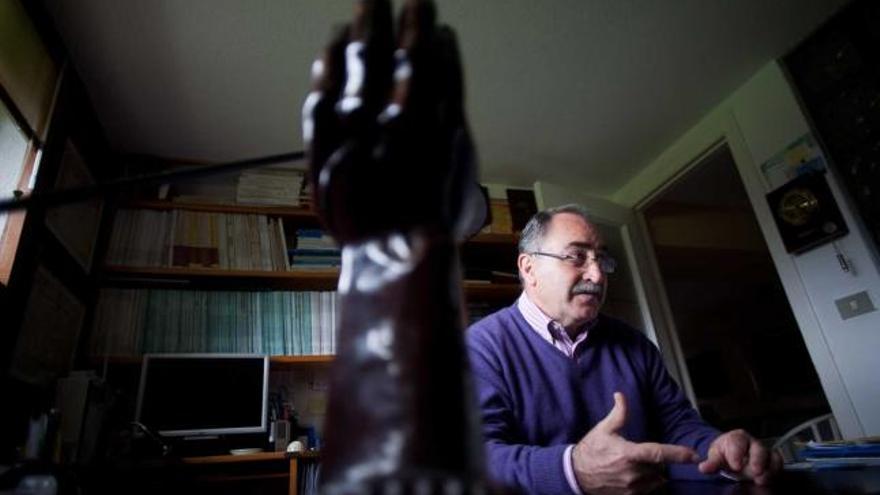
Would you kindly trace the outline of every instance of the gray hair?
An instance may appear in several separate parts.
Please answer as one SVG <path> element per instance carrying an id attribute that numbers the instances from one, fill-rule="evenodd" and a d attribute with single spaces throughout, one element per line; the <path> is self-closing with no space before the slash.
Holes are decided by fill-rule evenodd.
<path id="1" fill-rule="evenodd" d="M 531 218 L 522 231 L 518 246 L 519 253 L 529 253 L 540 250 L 540 246 L 546 234 L 548 227 L 554 216 L 560 213 L 568 213 L 576 215 L 582 218 L 585 222 L 592 223 L 586 208 L 578 204 L 573 203 L 546 209 L 538 212 Z"/>

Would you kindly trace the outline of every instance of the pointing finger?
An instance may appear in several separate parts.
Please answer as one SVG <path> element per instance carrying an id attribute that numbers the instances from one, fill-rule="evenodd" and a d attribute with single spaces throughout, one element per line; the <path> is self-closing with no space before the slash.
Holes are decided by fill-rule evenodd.
<path id="1" fill-rule="evenodd" d="M 698 465 L 699 469 L 701 473 L 708 474 L 716 473 L 721 468 L 724 458 L 716 443 L 713 443 L 710 447 L 705 460 Z"/>
<path id="2" fill-rule="evenodd" d="M 676 445 L 653 443 L 652 442 L 633 444 L 633 449 L 629 458 L 637 462 L 657 464 L 684 463 L 696 463 L 699 459 L 699 455 L 692 449 L 687 447 Z"/>

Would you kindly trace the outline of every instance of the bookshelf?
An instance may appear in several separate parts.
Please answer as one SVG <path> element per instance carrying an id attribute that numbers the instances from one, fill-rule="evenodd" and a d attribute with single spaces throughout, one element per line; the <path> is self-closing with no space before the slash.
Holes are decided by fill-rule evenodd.
<path id="1" fill-rule="evenodd" d="M 335 293 L 340 272 L 338 267 L 304 267 L 292 265 L 244 269 L 232 267 L 228 253 L 212 266 L 174 266 L 174 244 L 161 246 L 166 250 L 160 258 L 148 256 L 153 266 L 118 262 L 125 257 L 116 256 L 113 263 L 104 262 L 98 277 L 102 295 L 115 291 L 149 299 L 155 295 L 162 302 L 158 304 L 142 303 L 140 310 L 153 322 L 144 322 L 134 318 L 118 320 L 114 328 L 138 327 L 141 334 L 125 353 L 113 348 L 101 355 L 95 343 L 107 338 L 106 332 L 96 328 L 105 315 L 100 300 L 96 308 L 91 337 L 92 362 L 106 363 L 132 382 L 143 352 L 254 352 L 270 354 L 270 389 L 280 384 L 288 390 L 301 424 L 315 426 L 320 437 L 322 432 L 330 365 L 334 362 L 335 336 L 326 346 L 326 330 L 335 335 L 335 317 L 318 319 L 324 337 L 312 331 L 310 344 L 297 336 L 297 332 L 307 332 L 312 321 L 303 322 L 296 319 L 297 306 L 290 300 L 302 297 L 313 301 Z M 490 232 L 476 235 L 462 246 L 461 253 L 466 275 L 469 266 L 479 268 L 477 276 L 465 280 L 462 287 L 471 321 L 513 302 L 521 290 L 512 272 L 499 279 L 499 272 L 515 270 L 517 234 Z M 300 229 L 320 228 L 319 217 L 307 208 L 144 200 L 120 202 L 116 211 L 189 212 L 206 215 L 202 219 L 215 215 L 259 216 L 261 222 L 275 221 L 289 237 L 285 240 L 291 250 L 298 243 L 290 234 Z M 212 299 L 222 301 L 213 308 L 227 307 L 222 300 L 250 299 L 247 314 L 226 320 L 210 315 L 199 320 L 203 333 L 218 330 L 227 344 L 230 328 L 253 335 L 243 340 L 249 346 L 241 349 L 218 347 L 204 349 L 189 347 L 174 349 L 157 348 L 154 343 L 168 338 L 165 322 L 192 321 L 191 309 L 197 306 L 185 301 L 202 293 L 210 308 Z M 289 456 L 289 493 L 296 493 L 297 484 L 308 464 L 319 459 L 307 455 L 306 459 Z M 278 295 L 288 298 L 283 305 L 265 307 L 266 300 Z M 286 333 L 281 346 L 268 335 L 282 327 Z M 243 461 L 223 458 L 196 460 L 208 464 Z M 144 228 L 140 238 L 164 235 L 156 229 Z M 113 218 L 104 223 L 111 229 L 120 227 Z M 279 326 L 275 316 L 282 313 L 285 323 Z M 112 231 L 107 254 L 114 249 Z M 256 334 L 260 334 L 260 345 L 254 344 Z M 168 318 L 169 307 L 178 313 Z M 155 342 L 147 347 L 142 343 L 148 340 Z M 215 326 L 210 321 L 227 321 Z M 274 460 L 278 454 L 266 454 Z M 335 300 L 330 311 L 336 311 Z M 272 323 L 267 333 L 266 322 Z"/>
<path id="2" fill-rule="evenodd" d="M 285 238 L 265 246 L 266 236 L 251 228 L 228 233 L 229 244 L 224 246 L 227 235 L 212 233 L 213 241 L 202 235 L 200 248 L 237 250 L 242 254 L 241 237 L 249 237 L 250 245 L 244 256 L 266 254 L 267 247 L 291 253 L 297 244 L 296 229 L 316 229 L 320 227 L 319 217 L 307 207 L 257 206 L 237 204 L 165 200 L 137 199 L 118 203 L 116 211 L 127 211 L 126 219 L 144 223 L 133 227 L 118 221 L 109 221 L 111 231 L 108 255 L 98 278 L 104 295 L 108 290 L 145 292 L 148 298 L 165 290 L 179 291 L 180 299 L 187 299 L 193 292 L 215 293 L 236 291 L 240 294 L 273 292 L 289 294 L 309 293 L 313 302 L 317 294 L 334 293 L 339 275 L 339 267 L 279 265 L 275 254 L 273 264 L 264 263 L 258 268 L 237 266 L 229 253 L 213 257 L 210 266 L 199 266 L 200 261 L 179 267 L 176 249 L 183 240 L 175 237 L 176 222 L 212 222 L 211 230 L 219 222 L 231 225 L 241 217 L 257 218 L 257 223 L 275 225 Z M 466 277 L 463 288 L 468 308 L 477 308 L 469 318 L 473 320 L 513 301 L 521 290 L 514 276 L 517 234 L 486 232 L 474 236 L 461 248 Z M 282 369 L 322 366 L 332 361 L 332 350 L 324 346 L 314 348 L 306 342 L 268 346 L 266 336 L 276 330 L 262 330 L 262 336 L 240 348 L 195 348 L 190 345 L 168 349 L 153 346 L 134 353 L 151 352 L 259 352 L 273 355 L 272 367 Z M 148 256 L 135 255 L 137 262 L 128 263 L 120 253 L 143 238 L 159 246 Z M 262 311 L 258 324 L 249 314 L 237 320 L 242 325 L 267 324 L 275 310 L 257 301 L 250 305 L 239 306 L 248 311 Z M 162 212 L 162 220 L 151 219 L 149 224 L 138 216 L 141 211 Z M 187 302 L 177 308 L 175 299 L 168 304 L 181 314 L 191 312 L 194 305 Z M 107 339 L 107 329 L 92 328 L 92 339 Z M 120 359 L 119 349 L 105 346 L 103 352 Z M 309 322 L 298 322 L 294 332 L 307 332 Z M 102 310 L 98 308 L 93 327 L 101 326 Z M 335 320 L 331 318 L 328 323 L 332 327 L 321 331 L 335 334 Z M 481 267 L 476 278 L 468 270 L 469 266 Z M 115 237 L 113 231 L 121 229 L 134 230 Z M 94 352 L 102 347 L 93 343 L 90 347 Z M 194 212 L 194 217 L 174 212 Z M 145 340 L 149 335 L 130 338 Z M 266 305 L 264 296 L 253 296 L 261 300 Z M 175 334 L 161 339 L 176 339 Z M 330 310 L 335 312 L 335 298 Z M 500 280 L 494 274 L 505 274 Z M 169 320 L 185 319 L 183 315 Z M 147 308 L 139 308 L 146 315 Z"/>

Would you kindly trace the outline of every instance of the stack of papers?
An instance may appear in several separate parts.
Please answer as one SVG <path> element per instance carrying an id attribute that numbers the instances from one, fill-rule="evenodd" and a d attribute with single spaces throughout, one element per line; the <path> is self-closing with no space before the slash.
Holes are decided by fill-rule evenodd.
<path id="1" fill-rule="evenodd" d="M 246 171 L 240 175 L 236 192 L 236 202 L 240 204 L 295 206 L 299 206 L 303 179 L 303 172 L 292 170 L 266 169 L 257 171 Z"/>

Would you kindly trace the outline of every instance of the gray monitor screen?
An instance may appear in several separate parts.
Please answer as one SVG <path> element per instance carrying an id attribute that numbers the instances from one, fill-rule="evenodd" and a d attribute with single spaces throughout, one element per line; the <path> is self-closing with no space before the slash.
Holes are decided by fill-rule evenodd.
<path id="1" fill-rule="evenodd" d="M 267 428 L 268 360 L 266 356 L 223 354 L 164 354 L 144 356 L 137 406 L 136 420 L 165 436 L 186 436 L 265 432 Z"/>

